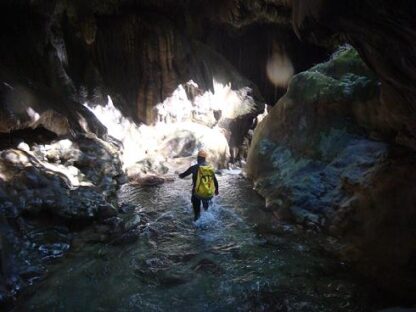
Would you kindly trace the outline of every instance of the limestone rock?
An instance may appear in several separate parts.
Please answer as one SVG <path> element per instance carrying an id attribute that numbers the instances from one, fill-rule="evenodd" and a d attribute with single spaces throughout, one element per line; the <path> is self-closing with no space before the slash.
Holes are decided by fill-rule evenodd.
<path id="1" fill-rule="evenodd" d="M 123 175 L 117 147 L 92 136 L 79 136 L 77 140 L 64 139 L 44 144 L 35 144 L 19 143 L 19 149 L 7 149 L 0 152 L 0 231 L 1 243 L 0 250 L 2 265 L 1 275 L 5 276 L 7 282 L 3 293 L 0 286 L 0 296 L 4 302 L 27 286 L 31 285 L 45 273 L 44 263 L 63 256 L 70 249 L 72 236 L 65 224 L 80 228 L 94 221 L 101 221 L 115 216 L 119 211 L 108 201 L 117 190 L 119 177 Z"/>
<path id="2" fill-rule="evenodd" d="M 338 52 L 326 63 L 318 65 L 294 77 L 286 94 L 271 111 L 255 130 L 247 161 L 247 174 L 253 181 L 255 189 L 266 199 L 266 206 L 282 218 L 289 218 L 297 222 L 307 224 L 311 222 L 342 238 L 347 245 L 343 257 L 353 261 L 362 271 L 376 278 L 382 276 L 379 282 L 391 290 L 399 289 L 410 294 L 415 285 L 415 279 L 407 278 L 411 273 L 411 264 L 414 260 L 416 237 L 410 226 L 416 215 L 416 200 L 414 189 L 416 174 L 411 164 L 415 157 L 410 150 L 396 145 L 394 141 L 376 139 L 372 137 L 383 138 L 379 123 L 375 122 L 371 112 L 384 105 L 378 101 L 379 86 L 375 77 L 358 58 L 358 54 L 352 49 L 348 48 Z"/>

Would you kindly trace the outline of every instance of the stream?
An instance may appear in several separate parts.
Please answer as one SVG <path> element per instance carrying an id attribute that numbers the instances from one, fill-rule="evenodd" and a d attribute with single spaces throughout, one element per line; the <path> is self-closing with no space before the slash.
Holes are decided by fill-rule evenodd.
<path id="1" fill-rule="evenodd" d="M 90 243 L 69 251 L 67 255 L 51 265 L 47 277 L 21 299 L 13 311 L 121 311 L 135 311 L 377 311 L 367 287 L 352 275 L 347 265 L 334 258 L 326 251 L 332 240 L 324 235 L 303 229 L 298 226 L 270 222 L 270 214 L 262 211 L 264 203 L 238 171 L 224 171 L 219 177 L 220 195 L 213 200 L 209 209 L 194 224 L 190 196 L 191 179 L 179 180 L 156 187 L 146 188 L 124 185 L 119 193 L 119 202 L 134 205 L 134 210 L 127 215 L 130 220 L 146 218 L 147 222 L 134 243 L 120 245 L 97 243 Z"/>

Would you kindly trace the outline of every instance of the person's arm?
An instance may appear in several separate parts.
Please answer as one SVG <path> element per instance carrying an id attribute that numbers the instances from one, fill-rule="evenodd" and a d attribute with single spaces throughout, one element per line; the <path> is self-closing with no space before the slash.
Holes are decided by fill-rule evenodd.
<path id="1" fill-rule="evenodd" d="M 214 173 L 214 179 L 215 191 L 215 195 L 218 195 L 219 193 L 219 187 L 217 179 Z"/>
<path id="2" fill-rule="evenodd" d="M 179 174 L 179 178 L 182 178 L 180 179 L 184 178 L 189 175 L 193 173 L 193 167 L 195 166 L 193 166 L 189 167 L 185 172 Z"/>

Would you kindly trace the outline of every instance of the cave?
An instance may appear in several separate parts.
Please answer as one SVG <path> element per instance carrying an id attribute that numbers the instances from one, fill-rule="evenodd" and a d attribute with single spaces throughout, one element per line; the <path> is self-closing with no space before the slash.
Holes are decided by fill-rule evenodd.
<path id="1" fill-rule="evenodd" d="M 100 0 L 4 0 L 0 5 L 0 287 L 0 309 L 7 311 L 348 311 L 416 311 L 414 291 L 416 287 L 416 98 L 415 75 L 416 3 L 410 0 L 246 0 Z"/>

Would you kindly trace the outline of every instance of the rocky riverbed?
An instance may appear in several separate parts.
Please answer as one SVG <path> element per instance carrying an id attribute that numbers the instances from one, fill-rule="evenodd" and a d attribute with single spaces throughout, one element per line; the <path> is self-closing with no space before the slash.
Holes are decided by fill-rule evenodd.
<path id="1" fill-rule="evenodd" d="M 263 199 L 254 192 L 246 179 L 236 171 L 225 171 L 219 177 L 220 197 L 214 199 L 208 211 L 202 213 L 201 219 L 194 223 L 189 197 L 190 179 L 177 181 L 157 187 L 145 188 L 125 184 L 119 192 L 119 205 L 130 208 L 115 218 L 75 235 L 72 248 L 65 258 L 50 266 L 50 274 L 38 284 L 35 291 L 30 289 L 20 298 L 14 311 L 35 311 L 55 309 L 62 311 L 138 311 L 180 311 L 184 309 L 210 311 L 374 311 L 386 304 L 386 300 L 381 300 L 368 284 L 353 274 L 348 264 L 330 255 L 340 246 L 336 241 L 311 229 L 270 220 L 269 214 L 262 211 Z M 114 235 L 117 231 L 125 232 L 121 235 Z"/>

